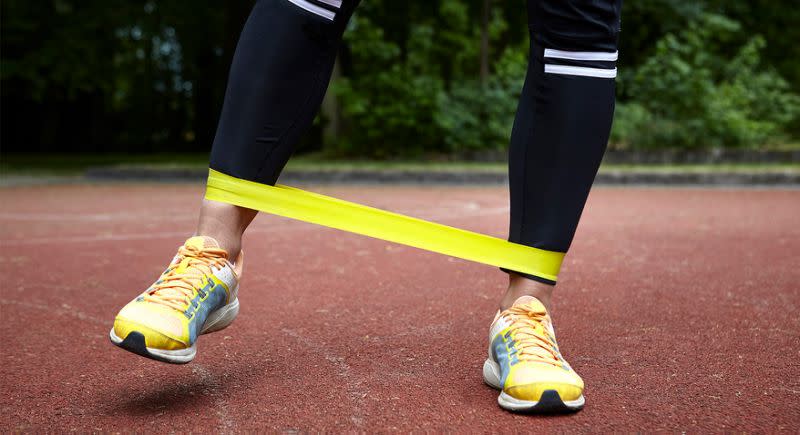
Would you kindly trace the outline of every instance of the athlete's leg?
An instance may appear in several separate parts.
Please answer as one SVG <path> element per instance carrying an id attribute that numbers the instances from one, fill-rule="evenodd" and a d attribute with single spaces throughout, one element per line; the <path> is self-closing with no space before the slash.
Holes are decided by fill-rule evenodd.
<path id="1" fill-rule="evenodd" d="M 289 157 L 300 135 L 310 126 L 326 90 L 343 30 L 358 0 L 326 0 L 316 3 L 305 0 L 260 0 L 256 5 L 241 35 L 231 70 L 223 111 L 211 156 L 211 167 L 220 172 L 260 183 L 274 183 Z M 200 335 L 226 328 L 239 313 L 238 284 L 242 271 L 241 236 L 257 212 L 226 204 L 204 201 L 196 236 L 187 240 L 160 278 L 119 312 L 109 335 L 113 343 L 125 349 L 150 358 L 173 363 L 187 363 L 196 356 L 196 340 Z"/>
<path id="2" fill-rule="evenodd" d="M 613 117 L 617 48 L 621 0 L 528 0 L 531 50 L 527 75 L 512 133 L 509 160 L 511 200 L 510 241 L 549 251 L 565 253 L 570 245 L 591 186 L 605 150 Z M 558 349 L 548 311 L 554 283 L 540 277 L 511 272 L 510 285 L 501 302 L 501 309 L 491 327 L 489 356 L 484 365 L 484 380 L 501 391 L 497 402 L 504 408 L 517 411 L 579 410 L 584 406 L 583 381 L 566 362 Z"/>
<path id="3" fill-rule="evenodd" d="M 607 144 L 614 110 L 617 42 L 619 29 L 621 0 L 594 1 L 580 0 L 566 1 L 544 0 L 529 0 L 528 9 L 531 38 L 529 66 L 512 133 L 509 157 L 511 208 L 510 241 L 546 250 L 566 253 L 570 245 L 586 200 Z M 522 294 L 532 294 L 549 306 L 553 282 L 534 276 L 524 276 L 511 272 L 509 290 L 500 303 L 505 309 Z"/>
<path id="4" fill-rule="evenodd" d="M 240 38 L 232 64 L 227 92 L 211 156 L 210 168 L 235 177 L 267 184 L 274 184 L 293 151 L 300 137 L 310 126 L 318 110 L 328 85 L 343 32 L 359 0 L 329 0 L 317 3 L 307 0 L 260 0 L 253 9 Z M 196 234 L 215 238 L 233 257 L 241 249 L 241 236 L 257 212 L 228 204 L 204 200 Z"/>

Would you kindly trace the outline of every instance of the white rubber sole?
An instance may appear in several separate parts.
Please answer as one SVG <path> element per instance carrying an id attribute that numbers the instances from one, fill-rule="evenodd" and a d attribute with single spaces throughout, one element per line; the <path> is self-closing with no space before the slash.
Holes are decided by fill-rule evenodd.
<path id="1" fill-rule="evenodd" d="M 507 394 L 503 389 L 500 374 L 500 368 L 498 364 L 490 359 L 486 359 L 483 368 L 483 378 L 485 383 L 490 386 L 501 391 L 498 400 L 499 406 L 507 410 L 517 412 L 526 412 L 537 411 L 552 412 L 561 410 L 568 411 L 577 411 L 583 408 L 586 400 L 582 394 L 578 399 L 571 401 L 565 401 L 561 400 L 557 393 L 553 394 L 543 393 L 541 401 L 528 401 L 517 399 Z"/>
<path id="2" fill-rule="evenodd" d="M 485 383 L 490 386 L 501 391 L 503 389 L 500 378 L 500 369 L 498 364 L 488 359 L 484 362 L 483 369 L 483 378 Z"/>
<path id="3" fill-rule="evenodd" d="M 201 330 L 200 335 L 215 332 L 223 329 L 229 326 L 237 316 L 239 312 L 239 303 L 238 298 L 226 305 L 210 314 Z"/>
<path id="4" fill-rule="evenodd" d="M 126 339 L 122 339 L 115 334 L 112 326 L 109 336 L 112 343 L 127 350 L 152 359 L 175 364 L 184 364 L 190 362 L 195 358 L 197 351 L 197 345 L 196 341 L 190 348 L 175 350 L 163 350 L 149 347 L 145 347 L 143 343 L 125 343 Z M 210 314 L 200 332 L 201 335 L 219 331 L 229 326 L 237 316 L 239 311 L 239 298 Z M 136 332 L 132 331 L 129 337 Z"/>

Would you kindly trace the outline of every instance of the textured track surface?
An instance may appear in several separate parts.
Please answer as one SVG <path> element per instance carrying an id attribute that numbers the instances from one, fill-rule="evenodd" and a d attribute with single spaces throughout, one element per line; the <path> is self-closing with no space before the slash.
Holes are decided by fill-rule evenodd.
<path id="1" fill-rule="evenodd" d="M 585 410 L 572 416 L 542 417 L 508 414 L 497 407 L 497 392 L 481 382 L 488 326 L 507 278 L 494 268 L 275 217 L 259 216 L 246 239 L 247 262 L 240 296 L 243 310 L 231 328 L 200 338 L 198 359 L 185 366 L 165 365 L 112 347 L 107 336 L 115 311 L 153 281 L 194 226 L 202 188 L 196 185 L 116 185 L 7 188 L 0 190 L 0 269 L 3 279 L 0 295 L 1 378 L 0 431 L 237 431 L 402 430 L 582 432 L 593 431 L 800 430 L 800 191 L 623 189 L 601 188 L 593 192 L 559 285 L 554 316 L 562 350 L 587 383 Z M 320 192 L 502 237 L 507 231 L 507 194 L 504 188 L 334 187 L 315 187 Z"/>

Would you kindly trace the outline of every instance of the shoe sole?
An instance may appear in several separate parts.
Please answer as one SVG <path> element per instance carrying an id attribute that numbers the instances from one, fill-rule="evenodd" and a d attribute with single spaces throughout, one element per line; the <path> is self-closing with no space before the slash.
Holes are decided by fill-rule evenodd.
<path id="1" fill-rule="evenodd" d="M 582 394 L 578 399 L 571 401 L 563 401 L 556 390 L 545 390 L 538 401 L 528 401 L 517 399 L 509 395 L 504 391 L 500 379 L 500 369 L 497 363 L 489 359 L 484 362 L 483 373 L 484 382 L 491 387 L 501 391 L 498 400 L 499 406 L 504 409 L 515 412 L 540 413 L 565 413 L 576 412 L 582 409 L 585 403 L 585 399 Z"/>
<path id="2" fill-rule="evenodd" d="M 132 331 L 123 339 L 117 336 L 112 326 L 109 336 L 112 343 L 121 348 L 144 357 L 163 362 L 174 364 L 185 364 L 191 361 L 195 358 L 197 351 L 197 345 L 195 342 L 190 348 L 175 350 L 165 350 L 147 347 L 144 335 L 137 331 Z M 229 326 L 237 316 L 239 311 L 239 303 L 238 298 L 229 304 L 215 311 L 210 314 L 201 330 L 200 335 L 211 333 L 221 330 Z"/>

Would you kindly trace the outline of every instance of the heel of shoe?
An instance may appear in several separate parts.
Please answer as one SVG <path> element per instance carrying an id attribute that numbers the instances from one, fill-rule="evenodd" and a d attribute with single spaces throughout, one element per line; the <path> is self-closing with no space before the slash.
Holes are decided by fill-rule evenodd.
<path id="1" fill-rule="evenodd" d="M 485 383 L 490 386 L 501 391 L 503 389 L 500 378 L 500 369 L 498 364 L 491 360 L 487 359 L 484 364 L 483 369 L 483 378 Z"/>
<path id="2" fill-rule="evenodd" d="M 221 330 L 229 326 L 234 320 L 238 314 L 239 310 L 239 302 L 237 297 L 237 299 L 225 306 L 210 314 L 200 334 L 205 334 Z"/>

